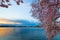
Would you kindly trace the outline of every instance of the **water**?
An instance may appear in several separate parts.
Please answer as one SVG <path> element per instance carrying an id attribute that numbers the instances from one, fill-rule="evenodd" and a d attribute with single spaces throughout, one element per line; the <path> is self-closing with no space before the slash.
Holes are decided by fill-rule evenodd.
<path id="1" fill-rule="evenodd" d="M 0 38 L 0 40 L 46 40 L 46 35 L 43 29 L 41 28 L 13 28 L 14 32 L 7 36 Z M 60 40 L 60 34 L 58 34 L 51 40 Z M 18 30 L 17 31 L 17 29 L 18 29 Z"/>

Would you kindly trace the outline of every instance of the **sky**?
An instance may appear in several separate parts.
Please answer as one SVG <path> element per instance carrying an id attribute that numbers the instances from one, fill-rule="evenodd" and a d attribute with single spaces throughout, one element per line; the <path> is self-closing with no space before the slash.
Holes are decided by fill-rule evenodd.
<path id="1" fill-rule="evenodd" d="M 9 2 L 13 5 L 8 7 L 10 8 L 4 8 L 0 7 L 0 18 L 12 20 L 22 20 L 35 21 L 39 21 L 31 16 L 31 12 L 30 12 L 32 7 L 31 6 L 32 0 L 23 0 L 24 3 L 22 3 L 18 6 L 19 5 L 15 5 L 17 4 L 12 0 Z M 59 17 L 57 21 L 60 21 L 60 19 Z M 59 9 L 59 11 L 60 11 L 60 10 Z"/>
<path id="2" fill-rule="evenodd" d="M 31 16 L 31 12 L 30 12 L 32 7 L 31 6 L 32 0 L 23 0 L 24 2 L 25 3 L 21 3 L 18 7 L 18 5 L 16 5 L 16 3 L 12 0 L 9 2 L 13 5 L 8 7 L 10 8 L 4 8 L 0 7 L 0 18 L 2 18 L 12 20 L 23 20 L 21 19 L 31 21 L 37 21 L 37 19 L 36 19 Z"/>

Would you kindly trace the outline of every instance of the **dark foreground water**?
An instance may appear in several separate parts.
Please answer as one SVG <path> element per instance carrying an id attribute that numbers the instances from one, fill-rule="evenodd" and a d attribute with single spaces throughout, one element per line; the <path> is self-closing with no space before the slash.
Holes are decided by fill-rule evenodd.
<path id="1" fill-rule="evenodd" d="M 9 35 L 4 37 L 0 37 L 0 40 L 46 40 L 46 35 L 43 29 L 41 28 L 13 28 L 14 32 Z M 51 39 L 53 40 L 60 40 L 60 34 L 58 34 L 53 38 Z"/>

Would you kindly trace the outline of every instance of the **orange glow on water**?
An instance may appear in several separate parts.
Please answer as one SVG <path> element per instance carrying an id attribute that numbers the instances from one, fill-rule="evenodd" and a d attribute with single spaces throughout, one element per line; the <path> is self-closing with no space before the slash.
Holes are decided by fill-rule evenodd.
<path id="1" fill-rule="evenodd" d="M 13 29 L 11 28 L 0 28 L 0 37 L 2 37 L 8 35 L 13 32 Z"/>

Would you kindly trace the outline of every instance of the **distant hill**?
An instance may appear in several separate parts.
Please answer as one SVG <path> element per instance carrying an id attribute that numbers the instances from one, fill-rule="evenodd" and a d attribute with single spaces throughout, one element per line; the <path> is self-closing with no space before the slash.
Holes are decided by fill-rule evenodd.
<path id="1" fill-rule="evenodd" d="M 32 21 L 24 20 L 14 20 L 14 22 L 20 22 L 21 24 L 21 26 L 35 26 L 39 24 L 40 23 Z"/>
<path id="2" fill-rule="evenodd" d="M 32 22 L 27 20 L 9 20 L 9 22 L 14 22 L 15 24 L 10 24 L 12 23 L 8 24 L 0 24 L 1 27 L 2 25 L 5 26 L 14 26 L 18 27 L 27 26 L 36 26 L 40 23 L 36 22 Z M 21 24 L 16 24 L 18 23 L 19 23 Z"/>

